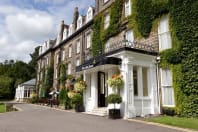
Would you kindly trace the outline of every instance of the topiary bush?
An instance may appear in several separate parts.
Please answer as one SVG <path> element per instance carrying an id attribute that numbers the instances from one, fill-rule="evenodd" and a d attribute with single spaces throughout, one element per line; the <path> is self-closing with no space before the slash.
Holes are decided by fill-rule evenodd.
<path id="1" fill-rule="evenodd" d="M 110 94 L 107 98 L 107 103 L 110 104 L 116 104 L 117 103 L 118 104 L 122 102 L 122 97 L 118 94 Z"/>

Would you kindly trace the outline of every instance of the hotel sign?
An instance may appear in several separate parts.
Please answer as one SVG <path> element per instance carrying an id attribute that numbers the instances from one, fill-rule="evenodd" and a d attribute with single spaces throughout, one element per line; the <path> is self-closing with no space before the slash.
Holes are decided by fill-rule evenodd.
<path id="1" fill-rule="evenodd" d="M 90 64 L 86 66 L 81 67 L 83 68 L 81 69 L 84 70 L 89 69 L 94 67 L 94 65 L 92 64 Z"/>

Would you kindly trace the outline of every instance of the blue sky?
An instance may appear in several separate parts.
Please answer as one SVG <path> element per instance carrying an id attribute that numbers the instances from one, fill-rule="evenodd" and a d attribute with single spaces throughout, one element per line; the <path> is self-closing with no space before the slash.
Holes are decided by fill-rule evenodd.
<path id="1" fill-rule="evenodd" d="M 66 24 L 70 24 L 72 22 L 73 14 L 74 7 L 78 7 L 80 11 L 80 14 L 85 15 L 86 11 L 89 6 L 95 6 L 95 0 L 0 0 L 0 45 L 1 49 L 0 54 L 0 63 L 7 59 L 22 60 L 26 62 L 30 60 L 29 54 L 33 52 L 35 47 L 43 44 L 46 40 L 50 39 L 54 39 L 57 35 L 61 21 L 64 20 Z"/>

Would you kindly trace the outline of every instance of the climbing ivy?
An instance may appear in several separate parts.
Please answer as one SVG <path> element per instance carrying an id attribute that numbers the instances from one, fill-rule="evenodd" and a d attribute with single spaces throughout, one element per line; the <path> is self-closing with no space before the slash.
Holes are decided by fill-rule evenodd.
<path id="1" fill-rule="evenodd" d="M 124 0 L 115 0 L 115 1 L 110 8 L 111 9 L 108 9 L 110 13 L 110 24 L 108 28 L 106 29 L 104 29 L 104 25 L 103 21 L 104 21 L 105 12 L 103 12 L 99 14 L 94 19 L 94 25 L 92 41 L 92 53 L 94 57 L 98 55 L 104 51 L 105 45 L 107 40 L 111 37 L 116 35 L 120 32 L 120 28 L 121 22 L 122 12 Z"/>
<path id="2" fill-rule="evenodd" d="M 64 89 L 65 87 L 66 74 L 67 64 L 61 64 L 60 67 L 60 89 Z"/>

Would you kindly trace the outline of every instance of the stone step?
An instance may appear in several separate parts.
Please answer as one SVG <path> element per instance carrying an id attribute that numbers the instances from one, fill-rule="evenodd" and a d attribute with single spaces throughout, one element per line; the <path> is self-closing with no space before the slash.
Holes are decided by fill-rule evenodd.
<path id="1" fill-rule="evenodd" d="M 108 115 L 107 110 L 107 108 L 105 107 L 103 108 L 96 108 L 91 111 L 85 112 L 87 114 L 101 116 L 107 116 Z"/>

